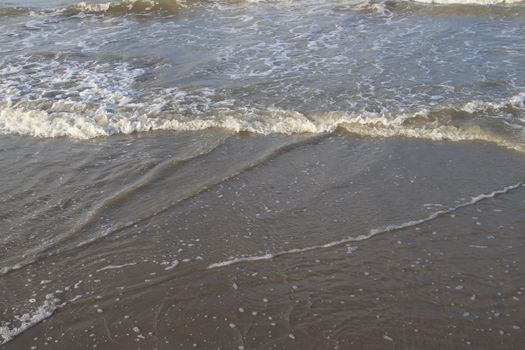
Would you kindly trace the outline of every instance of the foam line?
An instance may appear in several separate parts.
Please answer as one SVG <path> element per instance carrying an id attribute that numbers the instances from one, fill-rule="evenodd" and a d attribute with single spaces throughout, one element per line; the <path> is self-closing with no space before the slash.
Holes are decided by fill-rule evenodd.
<path id="1" fill-rule="evenodd" d="M 3 339 L 0 341 L 0 345 L 5 344 L 12 340 L 17 336 L 24 332 L 35 325 L 52 316 L 56 312 L 58 299 L 52 297 L 46 298 L 44 304 L 40 306 L 31 314 L 25 314 L 19 317 L 20 325 L 16 327 L 0 326 L 0 337 Z"/>
<path id="2" fill-rule="evenodd" d="M 46 295 L 43 304 L 39 306 L 36 310 L 24 314 L 20 316 L 14 316 L 19 322 L 18 326 L 10 325 L 10 323 L 4 324 L 0 326 L 0 346 L 12 341 L 15 337 L 54 315 L 57 311 L 67 305 L 76 301 L 82 297 L 82 295 L 77 295 L 73 298 L 60 303 L 61 300 L 55 296 L 56 295 L 52 293 Z M 81 283 L 81 281 L 76 284 L 74 288 Z M 65 287 L 66 291 L 72 287 Z"/>
<path id="3" fill-rule="evenodd" d="M 136 262 L 132 262 L 134 263 L 130 263 L 119 265 L 109 265 L 104 267 L 97 270 L 95 271 L 97 272 L 114 269 L 119 269 L 123 267 L 131 266 L 136 265 Z"/>
<path id="4" fill-rule="evenodd" d="M 424 109 L 407 113 L 390 113 L 382 114 L 364 111 L 353 112 L 335 111 L 307 115 L 294 111 L 283 110 L 274 108 L 258 109 L 233 108 L 226 113 L 188 119 L 176 114 L 163 118 L 150 117 L 140 108 L 131 112 L 123 112 L 117 115 L 102 115 L 92 118 L 84 114 L 68 113 L 62 112 L 58 113 L 42 110 L 32 110 L 11 105 L 0 105 L 0 133 L 9 134 L 29 135 L 35 137 L 68 137 L 82 139 L 87 139 L 104 136 L 162 130 L 177 131 L 199 131 L 215 128 L 221 128 L 235 133 L 246 132 L 265 135 L 272 134 L 319 134 L 333 131 L 339 128 L 363 136 L 386 138 L 393 137 L 402 137 L 440 141 L 484 141 L 525 153 L 525 141 L 522 134 L 525 128 L 521 121 L 510 122 L 510 128 L 504 127 L 500 130 L 486 126 L 465 122 L 469 115 L 475 119 L 478 113 L 503 111 L 508 108 L 519 110 L 525 109 L 525 94 L 520 94 L 502 102 L 471 101 L 461 106 L 444 106 L 430 110 Z M 458 119 L 453 116 L 455 112 L 467 114 Z M 451 119 L 443 118 L 444 114 L 448 115 Z M 214 107 L 210 106 L 210 114 Z"/>
<path id="5" fill-rule="evenodd" d="M 379 228 L 371 229 L 368 234 L 364 234 L 354 237 L 350 237 L 326 243 L 321 245 L 317 245 L 303 248 L 299 248 L 256 256 L 251 256 L 234 258 L 220 262 L 211 264 L 206 268 L 213 269 L 241 263 L 258 261 L 263 260 L 270 260 L 280 256 L 306 252 L 319 249 L 324 249 L 329 248 L 350 242 L 367 240 L 377 235 L 416 226 L 433 220 L 444 215 L 449 214 L 462 208 L 470 206 L 486 199 L 494 198 L 499 195 L 504 194 L 523 186 L 523 182 L 519 182 L 515 184 L 510 185 L 486 194 L 481 194 L 462 204 L 435 212 L 424 218 L 410 221 L 399 224 L 386 226 Z"/>

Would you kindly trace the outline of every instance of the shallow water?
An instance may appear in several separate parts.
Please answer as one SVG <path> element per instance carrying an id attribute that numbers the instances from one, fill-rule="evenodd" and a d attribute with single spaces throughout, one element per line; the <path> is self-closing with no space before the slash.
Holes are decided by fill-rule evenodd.
<path id="1" fill-rule="evenodd" d="M 525 211 L 525 6 L 520 2 L 486 5 L 403 2 L 309 1 L 125 1 L 117 2 L 36 1 L 0 2 L 0 338 L 7 348 L 147 348 L 299 348 L 326 349 L 439 348 L 516 349 L 525 341 L 522 306 Z"/>

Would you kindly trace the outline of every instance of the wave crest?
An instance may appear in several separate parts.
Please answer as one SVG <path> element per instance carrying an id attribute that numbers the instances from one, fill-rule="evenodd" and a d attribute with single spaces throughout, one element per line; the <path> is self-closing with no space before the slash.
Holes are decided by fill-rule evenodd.
<path id="1" fill-rule="evenodd" d="M 174 14 L 182 9 L 191 7 L 198 4 L 238 4 L 243 2 L 248 4 L 259 3 L 274 3 L 278 2 L 287 3 L 291 1 L 287 0 L 173 0 L 110 0 L 106 2 L 97 2 L 81 1 L 71 6 L 51 9 L 16 6 L 0 7 L 0 17 L 5 16 L 27 15 L 33 13 L 42 13 L 61 14 L 71 16 L 91 14 L 92 15 L 112 15 L 116 16 L 130 14 Z M 525 0 L 364 0 L 342 6 L 344 8 L 368 12 L 377 12 L 385 15 L 389 15 L 395 12 L 410 12 L 426 7 L 425 4 L 448 5 L 439 7 L 434 10 L 441 11 L 449 12 L 446 7 L 460 8 L 459 12 L 469 13 L 473 9 L 472 5 L 481 5 L 473 12 L 478 12 L 482 8 L 493 5 L 506 5 L 502 7 L 512 7 L 525 5 Z"/>
<path id="2" fill-rule="evenodd" d="M 423 3 L 437 4 L 446 5 L 484 5 L 513 4 L 517 4 L 523 2 L 523 0 L 414 0 L 412 1 Z"/>
<path id="3" fill-rule="evenodd" d="M 82 1 L 71 6 L 51 9 L 43 9 L 17 6 L 0 8 L 0 16 L 8 16 L 25 15 L 33 13 L 46 14 L 54 14 L 70 16 L 83 15 L 89 14 L 94 15 L 111 15 L 116 16 L 128 14 L 144 14 L 148 13 L 173 14 L 181 9 L 189 7 L 194 4 L 200 2 L 199 0 L 118 0 L 120 1 L 97 2 L 97 3 Z"/>
<path id="4" fill-rule="evenodd" d="M 81 139 L 158 130 L 193 131 L 214 128 L 222 128 L 237 132 L 296 134 L 301 133 L 323 133 L 340 129 L 360 135 L 375 137 L 405 137 L 435 140 L 482 140 L 525 152 L 525 92 L 499 101 L 471 101 L 467 103 L 401 111 L 393 105 L 390 111 L 374 112 L 365 109 L 350 111 L 324 111 L 309 113 L 256 104 L 243 105 L 234 99 L 228 99 L 213 89 L 198 88 L 188 91 L 177 88 L 149 87 L 145 89 L 136 81 L 147 79 L 147 69 L 164 66 L 165 62 L 148 59 L 125 61 L 110 59 L 103 61 L 57 54 L 41 54 L 4 61 L 0 73 L 0 90 L 5 92 L 0 98 L 0 133 L 24 135 L 36 137 L 67 137 Z"/>
<path id="5" fill-rule="evenodd" d="M 80 139 L 88 139 L 103 136 L 160 130 L 185 131 L 196 131 L 214 128 L 223 128 L 237 133 L 246 132 L 261 134 L 279 133 L 284 134 L 315 133 L 329 132 L 340 129 L 363 136 L 376 137 L 404 137 L 433 140 L 470 141 L 476 140 L 495 143 L 501 146 L 525 152 L 525 143 L 522 136 L 525 131 L 525 123 L 510 126 L 497 120 L 477 120 L 475 115 L 488 108 L 498 108 L 495 104 L 471 102 L 459 108 L 445 108 L 392 115 L 384 115 L 363 111 L 359 113 L 339 112 L 330 112 L 307 114 L 275 108 L 260 109 L 256 108 L 241 108 L 218 111 L 205 115 L 191 117 L 180 114 L 172 113 L 161 116 L 148 116 L 146 108 L 125 113 L 110 114 L 100 111 L 90 114 L 66 111 L 60 112 L 52 112 L 7 106 L 0 109 L 0 132 L 7 134 L 29 135 L 36 137 L 68 137 Z M 512 103 L 513 98 L 506 103 L 501 103 L 499 108 L 511 109 L 516 108 Z"/>
<path id="6" fill-rule="evenodd" d="M 190 5 L 190 1 L 184 0 L 119 0 L 121 1 L 95 4 L 83 2 L 81 2 L 73 6 L 64 9 L 64 12 L 68 14 L 87 13 L 95 13 L 93 14 L 101 13 L 114 15 L 118 15 L 128 13 L 166 12 L 171 13 L 176 11 L 181 8 L 187 7 Z"/>

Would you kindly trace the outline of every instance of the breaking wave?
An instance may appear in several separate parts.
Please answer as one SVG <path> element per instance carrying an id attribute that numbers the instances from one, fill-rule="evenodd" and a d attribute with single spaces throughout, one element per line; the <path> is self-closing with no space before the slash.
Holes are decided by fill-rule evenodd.
<path id="1" fill-rule="evenodd" d="M 322 111 L 310 113 L 256 104 L 243 105 L 233 99 L 228 99 L 214 89 L 198 88 L 188 91 L 177 88 L 140 88 L 136 79 L 144 80 L 145 71 L 155 65 L 162 66 L 162 61 L 149 60 L 125 62 L 113 59 L 103 61 L 57 54 L 39 54 L 5 61 L 0 70 L 0 91 L 5 92 L 0 98 L 0 133 L 45 137 L 67 137 L 81 139 L 159 130 L 192 131 L 214 128 L 222 128 L 236 132 L 248 132 L 260 134 L 290 134 L 331 132 L 338 129 L 365 136 L 378 137 L 403 137 L 453 141 L 476 140 L 490 142 L 512 149 L 525 152 L 525 93 L 497 101 L 473 101 L 461 104 L 441 105 L 430 108 L 421 107 L 406 111 L 391 105 L 390 111 L 374 112 L 364 109 L 349 111 Z"/>
<path id="2" fill-rule="evenodd" d="M 257 3 L 276 3 L 280 2 L 285 3 L 289 3 L 294 2 L 289 0 L 211 0 L 111 0 L 104 2 L 98 2 L 82 1 L 70 6 L 57 8 L 38 8 L 18 6 L 14 6 L 0 7 L 0 16 L 10 16 L 25 15 L 33 13 L 41 13 L 60 14 L 68 16 L 84 15 L 88 14 L 95 15 L 101 15 L 116 16 L 128 14 L 172 14 L 176 13 L 182 9 L 191 7 L 200 4 L 237 4 L 243 2 L 248 4 Z M 385 1 L 369 0 L 359 1 L 344 5 L 346 7 L 357 10 L 363 10 L 367 12 L 379 12 L 385 14 L 389 14 L 392 12 L 401 12 L 413 10 L 411 4 L 419 4 L 460 5 L 505 5 L 512 6 L 525 4 L 525 0 L 403 0 L 395 1 L 389 0 Z"/>
<path id="3" fill-rule="evenodd" d="M 16 6 L 0 8 L 0 16 L 21 15 L 32 13 L 50 13 L 66 15 L 94 14 L 107 15 L 139 14 L 150 13 L 157 13 L 166 14 L 175 13 L 180 9 L 189 7 L 199 1 L 196 0 L 122 0 L 116 1 L 99 2 L 95 3 L 83 1 L 71 6 L 51 9 L 40 9 Z"/>
<path id="4" fill-rule="evenodd" d="M 436 4 L 440 4 L 444 5 L 448 4 L 455 5 L 461 4 L 476 5 L 486 5 L 509 4 L 515 4 L 522 3 L 524 0 L 412 0 L 414 1 L 422 3 Z"/>
<path id="5" fill-rule="evenodd" d="M 518 109 L 524 107 L 525 93 L 512 98 L 505 102 L 495 103 L 479 101 L 468 103 L 460 107 L 449 107 L 431 110 L 424 110 L 396 115 L 385 115 L 364 111 L 360 113 L 334 112 L 307 114 L 275 108 L 260 109 L 254 108 L 240 108 L 232 110 L 217 110 L 205 116 L 191 118 L 175 113 L 157 117 L 148 116 L 147 105 L 130 112 L 109 114 L 102 111 L 89 114 L 66 111 L 59 112 L 55 109 L 68 108 L 67 103 L 56 103 L 52 106 L 56 111 L 34 110 L 4 105 L 0 110 L 0 132 L 7 134 L 29 135 L 36 137 L 67 137 L 84 139 L 121 134 L 160 130 L 187 131 L 194 131 L 212 128 L 222 128 L 237 132 L 248 132 L 262 134 L 280 133 L 287 134 L 331 132 L 339 128 L 359 135 L 375 137 L 405 137 L 422 139 L 459 141 L 474 140 L 490 142 L 525 153 L 525 144 L 523 138 L 525 131 L 525 122 L 511 124 L 503 120 L 495 119 L 477 120 L 476 115 L 486 110 Z"/>
<path id="6" fill-rule="evenodd" d="M 170 13 L 175 12 L 179 9 L 187 7 L 193 2 L 190 0 L 121 0 L 117 2 L 111 2 L 96 4 L 81 2 L 76 5 L 63 9 L 64 12 L 68 14 L 87 13 L 101 13 L 113 15 L 118 15 L 126 13 L 164 12 Z"/>
<path id="7" fill-rule="evenodd" d="M 344 7 L 350 10 L 358 10 L 367 13 L 377 13 L 389 17 L 395 14 L 410 13 L 436 15 L 440 15 L 444 14 L 451 15 L 474 15 L 487 14 L 509 16 L 521 16 L 514 10 L 525 8 L 525 0 L 401 0 L 397 1 L 389 0 L 367 0 L 362 2 Z"/>

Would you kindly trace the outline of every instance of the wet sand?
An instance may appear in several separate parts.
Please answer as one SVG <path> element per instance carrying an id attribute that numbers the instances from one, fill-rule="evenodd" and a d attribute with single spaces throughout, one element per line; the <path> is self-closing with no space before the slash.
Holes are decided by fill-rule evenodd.
<path id="1" fill-rule="evenodd" d="M 2 336 L 13 336 L 3 349 L 60 349 L 83 348 L 112 349 L 450 349 L 520 349 L 525 343 L 524 293 L 525 251 L 523 232 L 525 225 L 525 158 L 522 154 L 480 142 L 432 142 L 402 139 L 368 139 L 341 131 L 320 135 L 286 136 L 236 135 L 218 130 L 192 133 L 155 133 L 80 141 L 2 136 L 0 142 L 4 156 L 0 161 L 2 194 L 0 308 L 5 321 Z"/>

